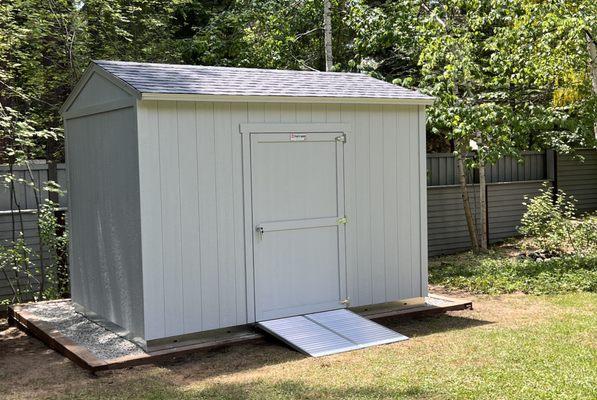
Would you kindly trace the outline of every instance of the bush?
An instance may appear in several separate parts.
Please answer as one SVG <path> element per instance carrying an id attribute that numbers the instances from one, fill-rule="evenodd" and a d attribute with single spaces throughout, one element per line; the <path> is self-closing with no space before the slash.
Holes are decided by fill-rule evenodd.
<path id="1" fill-rule="evenodd" d="M 527 237 L 530 245 L 549 253 L 564 254 L 572 252 L 578 255 L 585 255 L 597 251 L 597 219 L 589 217 L 579 219 L 575 216 L 578 214 L 575 204 L 576 200 L 572 197 L 559 190 L 555 197 L 553 189 L 548 184 L 544 184 L 538 195 L 531 199 L 525 196 L 525 203 L 527 210 L 521 220 L 520 233 Z"/>

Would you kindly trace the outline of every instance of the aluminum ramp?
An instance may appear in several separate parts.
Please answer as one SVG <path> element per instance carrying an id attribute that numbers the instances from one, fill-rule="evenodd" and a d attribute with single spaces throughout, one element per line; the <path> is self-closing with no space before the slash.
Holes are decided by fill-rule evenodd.
<path id="1" fill-rule="evenodd" d="M 346 309 L 335 310 L 271 320 L 258 322 L 257 326 L 301 352 L 310 356 L 317 357 L 364 348 L 377 345 L 407 340 L 409 338 Z"/>

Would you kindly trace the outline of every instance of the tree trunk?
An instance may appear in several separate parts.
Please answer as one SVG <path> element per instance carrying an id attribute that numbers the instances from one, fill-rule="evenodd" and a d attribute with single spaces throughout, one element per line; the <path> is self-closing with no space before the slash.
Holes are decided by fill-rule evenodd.
<path id="1" fill-rule="evenodd" d="M 324 8 L 323 12 L 324 26 L 324 45 L 325 55 L 326 71 L 331 71 L 333 66 L 332 43 L 332 35 L 331 12 L 331 0 L 324 0 L 323 3 Z"/>
<path id="2" fill-rule="evenodd" d="M 486 185 L 485 166 L 485 162 L 483 157 L 479 157 L 479 194 L 480 192 L 479 200 L 481 223 L 481 238 L 480 247 L 482 251 L 487 251 L 488 247 L 488 228 L 487 230 L 488 223 L 487 218 Z"/>
<path id="3" fill-rule="evenodd" d="M 593 95 L 597 95 L 597 46 L 593 38 L 587 30 L 585 33 L 587 44 L 587 48 L 590 57 L 589 64 L 592 86 Z M 594 134 L 597 139 L 597 121 L 594 121 Z"/>
<path id="4" fill-rule="evenodd" d="M 460 186 L 465 216 L 470 239 L 473 251 L 478 253 L 479 247 L 475 223 L 473 216 L 469 199 L 468 190 L 466 183 L 466 174 L 464 162 L 464 155 L 462 151 L 459 151 L 457 156 L 459 177 Z"/>

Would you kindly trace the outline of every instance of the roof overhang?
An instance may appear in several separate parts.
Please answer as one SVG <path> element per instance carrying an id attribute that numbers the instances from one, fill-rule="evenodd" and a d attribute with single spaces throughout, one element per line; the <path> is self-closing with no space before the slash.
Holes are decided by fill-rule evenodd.
<path id="1" fill-rule="evenodd" d="M 287 96 L 258 96 L 236 95 L 207 95 L 187 94 L 165 93 L 141 93 L 140 100 L 200 101 L 205 102 L 232 102 L 287 103 L 333 103 L 356 104 L 383 104 L 406 105 L 433 105 L 435 98 L 431 97 L 421 98 L 378 98 L 356 97 L 309 97 Z"/>

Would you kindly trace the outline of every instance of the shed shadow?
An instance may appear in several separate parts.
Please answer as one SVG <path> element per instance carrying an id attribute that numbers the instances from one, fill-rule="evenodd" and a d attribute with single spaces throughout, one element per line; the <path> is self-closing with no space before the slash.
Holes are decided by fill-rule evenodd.
<path id="1" fill-rule="evenodd" d="M 487 325 L 495 322 L 448 314 L 444 313 L 430 316 L 408 317 L 389 317 L 377 320 L 376 322 L 409 337 L 421 337 L 444 332 L 467 329 Z"/>
<path id="2" fill-rule="evenodd" d="M 205 379 L 231 373 L 236 373 L 284 363 L 302 360 L 309 357 L 291 348 L 286 344 L 270 335 L 265 335 L 263 339 L 249 343 L 232 345 L 198 353 L 193 353 L 167 360 L 158 361 L 154 364 L 167 369 L 176 374 L 192 375 L 194 379 Z M 410 317 L 389 317 L 375 321 L 387 327 L 411 338 L 422 337 L 438 333 L 473 328 L 493 323 L 488 321 L 447 314 L 440 314 L 432 316 Z"/>

